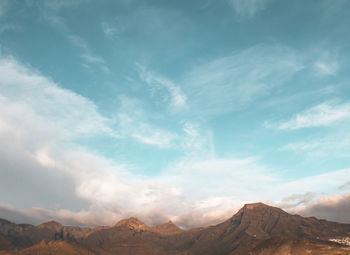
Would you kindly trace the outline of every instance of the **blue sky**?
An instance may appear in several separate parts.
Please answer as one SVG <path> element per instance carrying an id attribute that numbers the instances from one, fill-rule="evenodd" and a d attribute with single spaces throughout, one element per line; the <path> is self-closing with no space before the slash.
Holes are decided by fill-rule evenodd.
<path id="1" fill-rule="evenodd" d="M 343 209 L 343 215 L 336 212 L 350 200 L 350 137 L 348 129 L 350 123 L 349 48 L 350 3 L 344 0 L 294 1 L 261 0 L 179 1 L 102 1 L 86 0 L 14 1 L 0 0 L 0 170 L 3 177 L 0 183 L 0 216 L 16 221 L 38 222 L 53 218 L 68 224 L 109 224 L 124 217 L 137 216 L 152 225 L 170 219 L 185 227 L 211 224 L 228 217 L 244 203 L 262 201 L 294 212 L 347 222 L 350 208 Z"/>

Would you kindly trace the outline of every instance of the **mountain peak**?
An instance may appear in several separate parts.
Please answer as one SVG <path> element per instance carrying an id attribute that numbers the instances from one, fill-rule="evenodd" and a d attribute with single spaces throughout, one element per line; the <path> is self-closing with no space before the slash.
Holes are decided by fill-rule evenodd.
<path id="1" fill-rule="evenodd" d="M 256 203 L 245 204 L 240 210 L 239 210 L 237 214 L 243 213 L 247 213 L 260 212 L 260 213 L 264 211 L 274 211 L 276 215 L 282 213 L 287 214 L 286 212 L 279 208 L 272 206 L 259 202 Z"/>
<path id="2" fill-rule="evenodd" d="M 154 226 L 152 228 L 153 231 L 163 235 L 169 235 L 179 233 L 184 231 L 180 228 L 170 220 L 166 223 Z"/>
<path id="3" fill-rule="evenodd" d="M 54 230 L 58 230 L 62 228 L 63 226 L 63 225 L 57 222 L 52 220 L 53 221 L 49 221 L 41 224 L 36 227 L 41 228 L 45 228 Z"/>
<path id="4" fill-rule="evenodd" d="M 261 202 L 256 202 L 258 203 L 253 203 L 245 204 L 243 207 L 243 208 L 252 209 L 259 207 L 261 208 L 264 207 L 266 208 L 267 206 L 267 208 L 272 207 Z"/>
<path id="5" fill-rule="evenodd" d="M 126 227 L 130 229 L 137 230 L 147 230 L 149 227 L 138 219 L 134 217 L 130 217 L 130 218 L 119 221 L 115 226 L 118 227 Z"/>
<path id="6" fill-rule="evenodd" d="M 177 227 L 177 225 L 170 220 L 168 222 L 158 225 L 158 226 L 162 225 L 167 226 L 173 226 Z"/>

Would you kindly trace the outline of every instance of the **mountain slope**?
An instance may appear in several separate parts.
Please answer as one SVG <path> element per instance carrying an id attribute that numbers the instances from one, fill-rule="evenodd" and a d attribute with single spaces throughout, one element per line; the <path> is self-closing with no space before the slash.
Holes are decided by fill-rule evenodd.
<path id="1" fill-rule="evenodd" d="M 42 241 L 55 241 L 64 240 L 76 242 L 80 241 L 85 238 L 89 234 L 95 230 L 89 228 L 71 227 L 62 226 L 61 224 L 53 221 L 48 222 L 35 226 L 28 224 L 15 224 L 5 220 L 0 219 L 0 251 L 4 246 L 6 242 L 9 249 L 21 249 L 29 247 L 37 244 Z"/>
<path id="2" fill-rule="evenodd" d="M 188 246 L 184 246 L 183 249 L 190 250 L 194 254 L 229 254 L 233 252 L 236 254 L 244 254 L 263 242 L 274 237 L 294 239 L 327 240 L 334 237 L 337 238 L 350 236 L 350 225 L 331 222 L 314 218 L 305 218 L 298 215 L 291 215 L 278 208 L 265 205 L 260 203 L 246 205 L 241 209 L 230 219 L 220 224 L 201 230 L 194 238 L 193 243 Z"/>
<path id="3" fill-rule="evenodd" d="M 183 230 L 176 225 L 171 221 L 168 222 L 160 225 L 155 226 L 151 228 L 151 231 L 158 233 L 162 235 L 170 235 L 179 234 L 183 232 L 185 230 Z"/>
<path id="4" fill-rule="evenodd" d="M 4 220 L 0 220 L 0 250 L 10 250 L 1 254 L 60 254 L 56 252 L 61 249 L 66 254 L 93 254 L 100 255 L 121 254 L 146 255 L 150 254 L 167 255 L 178 254 L 185 255 L 227 255 L 254 254 L 258 255 L 271 254 L 297 254 L 350 254 L 349 248 L 328 240 L 350 237 L 350 225 L 331 222 L 310 217 L 306 218 L 298 215 L 291 215 L 278 208 L 259 203 L 246 205 L 229 219 L 218 225 L 190 230 L 182 230 L 171 222 L 152 227 L 148 226 L 136 218 L 123 219 L 113 226 L 90 228 L 66 227 L 56 222 L 49 222 L 36 226 L 22 224 L 18 225 Z M 13 251 L 18 248 L 21 251 Z"/>
<path id="5" fill-rule="evenodd" d="M 34 255 L 32 254 L 39 255 L 62 255 L 60 254 L 69 255 L 94 255 L 96 254 L 78 245 L 73 243 L 69 243 L 65 241 L 55 241 L 57 242 L 52 241 L 48 242 L 44 241 L 41 241 L 41 242 L 31 247 L 23 249 L 19 251 L 5 251 L 1 252 L 0 250 L 0 255 Z"/>
<path id="6" fill-rule="evenodd" d="M 251 251 L 250 255 L 287 255 L 291 254 L 296 255 L 303 255 L 307 254 L 314 255 L 350 255 L 350 247 L 342 247 L 337 245 L 333 243 L 325 242 L 318 241 L 318 242 L 306 239 L 290 239 L 272 238 L 264 242 L 263 242 Z"/>

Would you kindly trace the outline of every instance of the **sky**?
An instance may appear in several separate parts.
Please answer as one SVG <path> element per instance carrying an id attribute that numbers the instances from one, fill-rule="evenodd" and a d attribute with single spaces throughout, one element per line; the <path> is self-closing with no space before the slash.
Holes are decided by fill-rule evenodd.
<path id="1" fill-rule="evenodd" d="M 214 224 L 230 217 L 246 203 L 261 202 L 280 207 L 289 212 L 341 222 L 350 223 L 350 33 L 350 2 L 346 0 L 204 0 L 200 1 L 142 0 L 0 0 L 0 217 L 19 223 L 38 223 L 53 219 L 69 225 L 110 225 L 133 215 L 151 226 L 172 220 L 184 229 Z"/>

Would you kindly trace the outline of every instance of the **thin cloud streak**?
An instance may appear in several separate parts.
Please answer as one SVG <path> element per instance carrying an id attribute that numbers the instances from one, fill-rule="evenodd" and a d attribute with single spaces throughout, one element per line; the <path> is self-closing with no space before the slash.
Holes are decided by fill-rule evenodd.
<path id="1" fill-rule="evenodd" d="M 239 110 L 259 99 L 261 99 L 272 93 L 275 88 L 282 85 L 297 72 L 303 68 L 302 58 L 296 52 L 289 48 L 281 46 L 273 46 L 260 45 L 235 52 L 229 56 L 215 59 L 204 62 L 188 72 L 181 83 L 186 94 L 191 99 L 188 103 L 191 110 L 202 116 L 208 116 L 226 113 Z"/>
<path id="2" fill-rule="evenodd" d="M 338 130 L 339 135 L 331 135 L 324 137 L 319 138 L 306 141 L 298 142 L 288 143 L 280 148 L 280 151 L 289 151 L 293 152 L 297 154 L 305 154 L 305 152 L 308 156 L 315 157 L 326 157 L 341 158 L 345 158 L 350 157 L 349 153 L 350 149 L 350 136 L 346 132 Z"/>
<path id="3" fill-rule="evenodd" d="M 48 12 L 44 16 L 53 26 L 59 30 L 62 34 L 74 47 L 79 48 L 81 52 L 80 57 L 84 62 L 83 66 L 90 67 L 90 65 L 94 65 L 99 67 L 104 73 L 109 74 L 110 70 L 104 59 L 100 56 L 96 55 L 89 47 L 87 42 L 81 37 L 76 34 L 65 24 L 64 20 L 55 13 Z"/>
<path id="4" fill-rule="evenodd" d="M 176 142 L 179 138 L 178 134 L 165 129 L 153 124 L 148 115 L 143 108 L 142 102 L 137 99 L 124 96 L 120 96 L 119 99 L 120 104 L 120 108 L 118 112 L 116 117 L 118 125 L 118 129 L 124 138 L 130 137 L 144 144 L 160 147 L 158 148 L 170 148 L 175 146 Z"/>
<path id="5" fill-rule="evenodd" d="M 317 127 L 324 127 L 329 126 L 343 120 L 350 118 L 350 103 L 338 103 L 335 101 L 325 102 L 317 105 L 305 110 L 300 113 L 296 114 L 294 117 L 287 121 L 279 123 L 272 123 L 266 122 L 264 127 L 271 128 L 276 128 L 282 130 L 295 130 L 304 128 Z"/>

